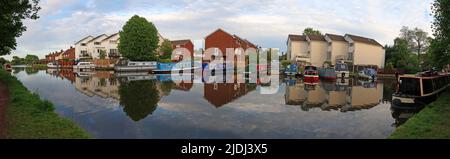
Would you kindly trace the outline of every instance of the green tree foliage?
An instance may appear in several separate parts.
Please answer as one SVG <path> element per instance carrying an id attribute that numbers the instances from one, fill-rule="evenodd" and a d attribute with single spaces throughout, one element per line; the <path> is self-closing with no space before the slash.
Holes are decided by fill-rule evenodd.
<path id="1" fill-rule="evenodd" d="M 433 25 L 434 35 L 435 39 L 431 43 L 430 50 L 431 56 L 433 63 L 433 65 L 439 68 L 442 68 L 449 64 L 450 64 L 450 6 L 450 0 L 435 0 L 432 6 L 433 14 L 435 18 Z"/>
<path id="2" fill-rule="evenodd" d="M 1 66 L 0 67 L 7 63 L 11 63 L 10 62 L 2 57 L 0 57 L 0 64 Z"/>
<path id="3" fill-rule="evenodd" d="M 101 59 L 105 59 L 106 57 L 106 51 L 104 50 L 100 50 L 99 55 L 100 60 Z"/>
<path id="4" fill-rule="evenodd" d="M 387 61 L 387 63 L 393 64 L 394 68 L 402 69 L 406 71 L 406 73 L 415 73 L 419 71 L 420 71 L 419 66 L 419 62 L 418 57 L 416 54 L 412 53 L 412 51 L 409 46 L 407 40 L 402 38 L 396 38 L 394 42 L 394 46 L 386 48 L 387 55 L 391 57 Z"/>
<path id="5" fill-rule="evenodd" d="M 0 3 L 0 55 L 6 55 L 10 54 L 12 50 L 15 50 L 17 45 L 16 38 L 21 36 L 23 32 L 27 30 L 26 26 L 24 26 L 22 21 L 26 19 L 37 19 L 38 17 L 37 13 L 40 9 L 39 5 L 38 7 L 39 0 L 1 0 Z"/>
<path id="6" fill-rule="evenodd" d="M 163 41 L 160 48 L 160 52 L 162 53 L 162 57 L 161 55 L 160 59 L 171 59 L 171 57 L 173 50 L 171 41 L 166 39 L 166 40 Z"/>
<path id="7" fill-rule="evenodd" d="M 21 58 L 17 56 L 13 56 L 11 63 L 13 65 L 22 65 L 26 64 L 26 60 L 23 58 Z"/>
<path id="8" fill-rule="evenodd" d="M 119 87 L 120 103 L 123 107 L 124 112 L 134 121 L 139 121 L 145 118 L 154 111 L 155 111 L 160 98 L 158 90 L 157 90 L 155 81 L 149 80 L 143 81 L 134 81 L 121 83 L 121 86 Z"/>
<path id="9" fill-rule="evenodd" d="M 24 59 L 26 64 L 30 65 L 39 61 L 39 57 L 35 55 L 26 55 L 25 59 Z"/>
<path id="10" fill-rule="evenodd" d="M 314 30 L 313 28 L 309 27 L 305 29 L 303 33 L 303 35 L 322 35 L 322 33 L 318 30 Z"/>
<path id="11" fill-rule="evenodd" d="M 409 48 L 417 53 L 418 56 L 420 60 L 420 58 L 423 53 L 426 53 L 426 51 L 428 48 L 429 47 L 431 38 L 429 37 L 427 32 L 423 31 L 423 30 L 418 28 L 410 29 L 409 27 L 403 26 L 400 32 L 400 37 L 406 40 L 407 40 Z"/>
<path id="12" fill-rule="evenodd" d="M 123 26 L 123 30 L 120 33 L 120 42 L 118 48 L 120 53 L 126 58 L 133 61 L 154 61 L 158 60 L 157 55 L 157 51 L 159 40 L 158 36 L 158 32 L 155 26 L 144 18 L 139 16 L 135 15 Z"/>

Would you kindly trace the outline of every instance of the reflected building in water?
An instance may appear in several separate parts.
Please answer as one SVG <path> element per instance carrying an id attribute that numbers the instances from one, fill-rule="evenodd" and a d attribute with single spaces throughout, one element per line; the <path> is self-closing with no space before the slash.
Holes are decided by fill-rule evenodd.
<path id="1" fill-rule="evenodd" d="M 301 106 L 302 110 L 307 111 L 314 108 L 318 108 L 324 111 L 334 110 L 338 110 L 342 112 L 352 111 L 372 108 L 380 104 L 383 98 L 383 83 L 366 83 L 351 79 L 347 81 L 327 82 L 323 82 L 314 85 L 306 84 L 302 80 L 291 79 L 286 82 L 285 103 L 288 105 L 296 105 Z"/>
<path id="2" fill-rule="evenodd" d="M 239 83 L 236 79 L 236 77 L 233 77 L 234 81 L 234 83 L 205 83 L 204 86 L 204 97 L 209 103 L 213 105 L 217 108 L 221 107 L 243 96 L 252 91 L 256 90 L 256 84 L 243 83 Z"/>
<path id="3" fill-rule="evenodd" d="M 86 74 L 80 75 L 78 74 L 76 77 L 75 84 L 75 88 L 80 92 L 90 97 L 97 96 L 101 97 L 102 98 L 112 98 L 118 100 L 120 100 L 119 89 L 120 84 L 115 76 L 110 72 L 105 71 L 107 72 L 97 72 L 87 75 Z"/>

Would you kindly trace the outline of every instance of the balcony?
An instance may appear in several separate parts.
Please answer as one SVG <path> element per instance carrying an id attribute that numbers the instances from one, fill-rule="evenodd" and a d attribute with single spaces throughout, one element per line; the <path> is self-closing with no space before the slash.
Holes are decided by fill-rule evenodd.
<path id="1" fill-rule="evenodd" d="M 108 56 L 110 58 L 117 58 L 121 57 L 119 53 L 109 53 Z"/>
<path id="2" fill-rule="evenodd" d="M 80 58 L 92 58 L 91 55 L 90 55 L 86 53 L 82 53 L 81 55 L 80 53 Z"/>

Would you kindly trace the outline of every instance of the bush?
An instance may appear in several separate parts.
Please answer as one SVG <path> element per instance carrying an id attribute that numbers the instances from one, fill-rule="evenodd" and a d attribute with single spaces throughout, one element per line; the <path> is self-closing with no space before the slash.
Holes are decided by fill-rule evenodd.
<path id="1" fill-rule="evenodd" d="M 287 66 L 292 64 L 293 63 L 289 60 L 283 60 L 282 59 L 281 64 L 283 68 L 287 67 Z"/>
<path id="2" fill-rule="evenodd" d="M 161 63 L 170 63 L 173 61 L 170 59 L 159 59 L 158 61 Z"/>

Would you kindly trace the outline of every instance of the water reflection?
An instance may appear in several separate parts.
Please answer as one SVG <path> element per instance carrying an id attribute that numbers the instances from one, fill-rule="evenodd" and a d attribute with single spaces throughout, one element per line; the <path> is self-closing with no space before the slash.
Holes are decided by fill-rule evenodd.
<path id="1" fill-rule="evenodd" d="M 123 107 L 124 112 L 134 121 L 138 121 L 145 118 L 154 111 L 156 110 L 157 104 L 160 98 L 158 90 L 157 90 L 155 81 L 151 80 L 143 80 L 141 81 L 132 81 L 121 83 L 120 88 L 119 86 L 120 103 Z M 171 87 L 165 87 L 172 84 L 165 83 L 161 84 L 161 92 L 165 95 L 169 95 Z"/>
<path id="2" fill-rule="evenodd" d="M 30 75 L 24 72 L 17 71 L 15 75 L 30 90 L 55 103 L 58 113 L 75 121 L 97 138 L 383 138 L 387 137 L 406 115 L 396 115 L 398 111 L 391 110 L 389 97 L 386 92 L 392 86 L 386 81 L 379 81 L 375 83 L 369 83 L 351 79 L 339 80 L 335 82 L 306 83 L 298 79 L 286 79 L 280 85 L 280 90 L 275 94 L 265 95 L 260 93 L 263 85 L 240 83 L 193 83 L 194 78 L 187 79 L 187 82 L 177 83 L 172 82 L 171 75 L 154 75 L 146 73 L 122 73 L 107 71 L 98 71 L 87 73 L 75 73 L 71 70 L 54 70 L 50 69 Z"/>
<path id="3" fill-rule="evenodd" d="M 369 109 L 380 104 L 383 99 L 383 83 L 371 82 L 366 82 L 350 79 L 339 80 L 336 82 L 324 82 L 313 84 L 304 82 L 298 79 L 285 79 L 286 86 L 285 101 L 286 105 L 300 106 L 302 110 L 307 111 L 316 108 L 325 111 L 338 110 L 342 112 L 354 111 L 358 110 Z"/>

